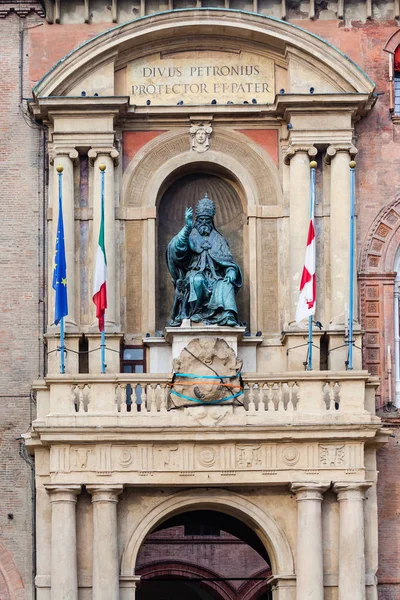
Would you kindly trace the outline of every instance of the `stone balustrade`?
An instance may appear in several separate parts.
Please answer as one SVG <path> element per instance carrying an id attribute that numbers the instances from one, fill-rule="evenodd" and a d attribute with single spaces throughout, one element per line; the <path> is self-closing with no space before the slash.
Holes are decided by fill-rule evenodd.
<path id="1" fill-rule="evenodd" d="M 35 383 L 38 399 L 38 421 L 44 421 L 49 425 L 83 425 L 100 424 L 102 420 L 114 426 L 128 422 L 134 425 L 158 426 L 188 423 L 200 405 L 188 402 L 188 407 L 176 409 L 170 391 L 172 384 L 172 374 L 143 374 L 81 375 L 71 376 L 56 375 Z M 374 418 L 374 395 L 376 384 L 365 371 L 339 372 L 321 372 L 316 371 L 266 375 L 243 374 L 243 392 L 235 402 L 210 406 L 214 412 L 220 407 L 230 414 L 230 418 L 245 424 L 296 424 L 315 422 L 337 423 L 342 422 L 353 422 L 355 415 L 358 422 L 369 422 Z"/>

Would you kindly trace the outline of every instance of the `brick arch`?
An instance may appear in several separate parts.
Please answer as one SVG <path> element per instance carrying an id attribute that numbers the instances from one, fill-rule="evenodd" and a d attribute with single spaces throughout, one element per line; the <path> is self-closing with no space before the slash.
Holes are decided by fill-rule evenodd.
<path id="1" fill-rule="evenodd" d="M 0 543 L 0 600 L 25 600 L 25 591 L 23 582 L 19 572 L 9 551 Z"/>
<path id="2" fill-rule="evenodd" d="M 387 354 L 387 345 L 393 348 L 394 340 L 393 312 L 394 308 L 394 283 L 396 274 L 394 270 L 396 257 L 400 244 L 400 196 L 382 208 L 371 225 L 361 248 L 360 263 L 360 270 L 358 275 L 361 323 L 362 328 L 365 332 L 363 343 L 363 368 L 367 369 L 373 376 L 379 377 L 380 385 L 376 393 L 376 400 L 379 409 L 393 399 L 389 397 L 389 388 Z"/>
<path id="3" fill-rule="evenodd" d="M 206 579 L 211 578 L 218 578 L 219 574 L 207 568 L 188 562 L 174 560 L 172 561 L 166 561 L 154 562 L 141 567 L 136 570 L 136 574 L 141 577 L 153 578 L 165 576 L 182 578 L 183 580 L 193 577 L 202 577 Z M 236 597 L 236 593 L 235 589 L 231 584 L 226 581 L 207 581 L 204 586 L 211 589 L 218 594 L 218 599 L 223 600 L 231 600 Z M 239 599 L 242 596 L 237 596 Z"/>
<path id="4" fill-rule="evenodd" d="M 253 577 L 258 578 L 264 578 L 264 581 L 248 581 L 242 584 L 237 593 L 238 598 L 241 600 L 257 600 L 262 594 L 266 592 L 269 587 L 269 581 L 272 577 L 271 568 L 267 568 L 253 574 Z"/>
<path id="5" fill-rule="evenodd" d="M 369 273 L 373 272 L 377 273 L 392 272 L 394 267 L 395 256 L 400 243 L 400 196 L 393 201 L 382 208 L 373 222 L 366 236 L 361 250 L 360 263 L 360 272 Z"/>

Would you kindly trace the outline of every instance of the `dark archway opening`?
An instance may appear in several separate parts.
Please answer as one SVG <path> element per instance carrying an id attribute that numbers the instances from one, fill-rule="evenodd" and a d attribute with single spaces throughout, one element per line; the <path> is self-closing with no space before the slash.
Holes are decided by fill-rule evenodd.
<path id="1" fill-rule="evenodd" d="M 270 560 L 264 546 L 255 532 L 238 519 L 227 514 L 210 510 L 196 510 L 179 514 L 165 521 L 149 534 L 142 546 L 138 556 L 136 572 L 141 578 L 137 592 L 137 600 L 226 600 L 272 600 L 269 582 L 271 578 Z"/>
<path id="2" fill-rule="evenodd" d="M 250 295 L 247 273 L 248 256 L 247 243 L 247 222 L 244 207 L 244 197 L 240 186 L 231 174 L 215 166 L 212 173 L 209 166 L 207 172 L 199 165 L 191 165 L 189 173 L 186 167 L 173 173 L 170 180 L 164 183 L 158 204 L 157 233 L 156 287 L 156 329 L 161 332 L 168 323 L 173 303 L 174 290 L 166 263 L 166 251 L 169 242 L 184 225 L 184 215 L 186 207 L 195 207 L 199 199 L 203 198 L 207 194 L 215 203 L 216 207 L 215 226 L 227 240 L 234 258 L 241 267 L 244 275 L 244 285 L 237 295 L 237 303 L 240 322 L 249 322 Z"/>

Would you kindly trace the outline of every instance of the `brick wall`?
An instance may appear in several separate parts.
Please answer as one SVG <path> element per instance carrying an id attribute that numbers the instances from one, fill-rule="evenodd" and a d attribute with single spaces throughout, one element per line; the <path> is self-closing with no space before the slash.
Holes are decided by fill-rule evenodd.
<path id="1" fill-rule="evenodd" d="M 0 311 L 0 507 L 0 540 L 3 548 L 0 554 L 0 568 L 6 572 L 14 564 L 12 577 L 7 576 L 1 585 L 1 598 L 7 600 L 8 596 L 4 589 L 4 581 L 9 581 L 9 598 L 32 598 L 32 587 L 31 470 L 19 453 L 20 442 L 16 439 L 29 428 L 33 407 L 29 397 L 31 384 L 42 371 L 40 328 L 41 324 L 40 310 L 42 246 L 37 244 L 41 237 L 42 201 L 42 174 L 40 148 L 41 133 L 20 105 L 20 41 L 23 34 L 26 55 L 27 29 L 43 21 L 34 14 L 22 20 L 15 13 L 0 22 L 1 77 L 0 94 L 0 161 L 1 165 L 0 212 L 0 256 L 1 278 Z M 24 56 L 24 97 L 30 93 L 26 56 Z"/>

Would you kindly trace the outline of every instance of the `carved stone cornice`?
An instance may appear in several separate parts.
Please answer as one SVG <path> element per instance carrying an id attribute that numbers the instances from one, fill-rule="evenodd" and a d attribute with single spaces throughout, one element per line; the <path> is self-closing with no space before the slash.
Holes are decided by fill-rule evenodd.
<path id="1" fill-rule="evenodd" d="M 96 159 L 101 156 L 110 156 L 113 160 L 115 165 L 118 166 L 119 162 L 119 152 L 113 147 L 96 147 L 92 148 L 88 151 L 88 155 L 89 161 L 91 166 L 93 166 Z"/>
<path id="2" fill-rule="evenodd" d="M 335 157 L 338 152 L 347 152 L 349 156 L 352 160 L 358 152 L 358 149 L 354 145 L 350 144 L 334 144 L 327 147 L 326 153 L 324 157 L 324 161 L 327 165 L 331 164 L 331 160 Z"/>
<path id="3" fill-rule="evenodd" d="M 318 151 L 314 146 L 291 144 L 286 152 L 284 159 L 284 164 L 289 165 L 291 160 L 296 153 L 300 152 L 308 154 L 309 158 L 313 158 L 317 155 Z"/>
<path id="4" fill-rule="evenodd" d="M 75 165 L 77 162 L 79 157 L 79 153 L 75 148 L 67 147 L 54 147 L 49 153 L 49 161 L 52 166 L 57 157 L 69 157 Z"/>

